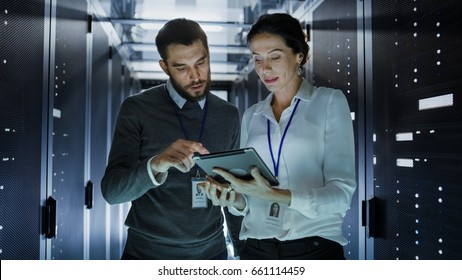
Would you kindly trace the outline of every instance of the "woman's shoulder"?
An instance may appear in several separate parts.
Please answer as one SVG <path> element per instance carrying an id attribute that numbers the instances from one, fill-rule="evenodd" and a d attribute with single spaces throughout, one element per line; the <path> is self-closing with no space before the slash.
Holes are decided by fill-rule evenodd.
<path id="1" fill-rule="evenodd" d="M 328 87 L 322 86 L 314 86 L 314 94 L 332 95 L 343 95 L 343 91 L 339 89 L 335 88 Z"/>
<path id="2" fill-rule="evenodd" d="M 335 88 L 321 86 L 319 87 L 314 87 L 313 93 L 313 97 L 316 101 L 316 99 L 321 99 L 325 100 L 329 102 L 333 102 L 341 100 L 346 100 L 346 97 L 343 91 L 339 89 Z"/>

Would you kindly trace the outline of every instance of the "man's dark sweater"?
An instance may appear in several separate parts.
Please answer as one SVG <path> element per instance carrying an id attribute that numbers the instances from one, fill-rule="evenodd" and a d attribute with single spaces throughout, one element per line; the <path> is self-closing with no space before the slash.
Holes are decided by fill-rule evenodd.
<path id="1" fill-rule="evenodd" d="M 110 204 L 133 202 L 125 223 L 129 228 L 125 252 L 137 258 L 146 259 L 209 259 L 225 250 L 225 242 L 223 232 L 223 216 L 220 207 L 215 207 L 208 201 L 208 208 L 192 208 L 192 199 L 191 178 L 196 176 L 196 166 L 188 173 L 183 173 L 174 168 L 170 168 L 167 179 L 161 186 L 154 185 L 148 173 L 148 161 L 154 156 L 159 154 L 175 141 L 186 138 L 173 106 L 175 106 L 188 136 L 187 140 L 198 141 L 204 112 L 197 102 L 186 102 L 182 109 L 175 104 L 163 84 L 128 98 L 122 104 L 117 121 L 110 153 L 108 166 L 101 183 L 103 195 Z M 240 125 L 238 109 L 233 105 L 209 93 L 206 119 L 201 144 L 211 152 L 233 149 L 239 147 Z M 201 176 L 205 175 L 201 170 Z"/>

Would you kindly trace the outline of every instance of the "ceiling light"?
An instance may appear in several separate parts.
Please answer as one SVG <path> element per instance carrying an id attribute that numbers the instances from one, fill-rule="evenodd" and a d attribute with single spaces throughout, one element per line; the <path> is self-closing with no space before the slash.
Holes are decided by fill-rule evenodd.
<path id="1" fill-rule="evenodd" d="M 164 23 L 159 23 L 145 22 L 139 24 L 140 27 L 145 30 L 160 30 L 164 25 Z M 205 32 L 222 32 L 224 28 L 222 27 L 224 26 L 214 25 L 208 25 L 203 24 L 201 26 Z"/>
<path id="2" fill-rule="evenodd" d="M 218 25 L 203 25 L 201 26 L 205 32 L 221 32 L 223 31 L 223 27 Z"/>
<path id="3" fill-rule="evenodd" d="M 149 30 L 160 30 L 164 25 L 164 23 L 156 23 L 146 22 L 144 23 L 140 23 L 139 25 L 142 29 Z"/>

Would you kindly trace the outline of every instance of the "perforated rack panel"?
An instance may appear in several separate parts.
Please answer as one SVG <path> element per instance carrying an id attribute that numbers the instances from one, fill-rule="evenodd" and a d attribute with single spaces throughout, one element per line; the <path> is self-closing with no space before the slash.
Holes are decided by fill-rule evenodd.
<path id="1" fill-rule="evenodd" d="M 0 82 L 0 224 L 1 228 L 0 241 L 0 259 L 38 259 L 40 255 L 40 198 L 41 188 L 42 128 L 42 103 L 44 91 L 43 85 L 44 21 L 44 4 L 40 1 L 4 0 L 0 13 Z"/>
<path id="2" fill-rule="evenodd" d="M 461 1 L 397 1 L 373 0 L 372 5 L 373 49 L 373 86 L 375 139 L 374 146 L 374 192 L 378 199 L 377 216 L 378 235 L 375 239 L 375 259 L 462 259 L 462 147 L 462 102 L 461 98 L 462 82 L 461 76 L 462 70 Z"/>

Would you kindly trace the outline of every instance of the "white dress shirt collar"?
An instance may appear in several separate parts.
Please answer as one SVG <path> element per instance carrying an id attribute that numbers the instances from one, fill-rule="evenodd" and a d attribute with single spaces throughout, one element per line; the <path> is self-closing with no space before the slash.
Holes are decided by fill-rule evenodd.
<path id="1" fill-rule="evenodd" d="M 296 101 L 296 99 L 301 99 L 301 101 L 305 101 L 307 102 L 310 100 L 314 90 L 314 88 L 308 81 L 304 79 L 301 84 L 299 89 L 294 97 L 291 102 L 291 107 Z M 263 102 L 259 104 L 255 111 L 255 114 L 263 114 L 267 116 L 269 116 L 273 115 L 273 112 L 271 108 L 271 104 L 274 94 L 272 91 Z"/>

